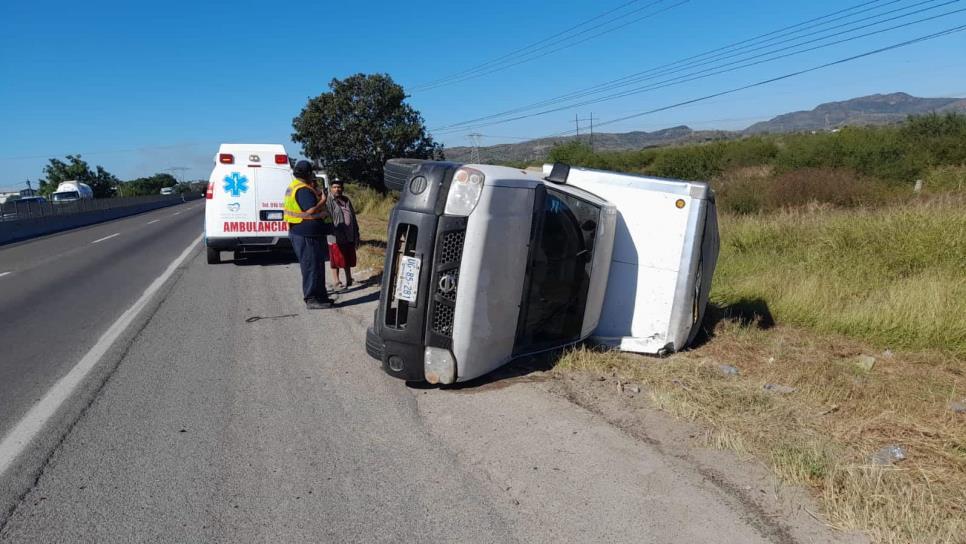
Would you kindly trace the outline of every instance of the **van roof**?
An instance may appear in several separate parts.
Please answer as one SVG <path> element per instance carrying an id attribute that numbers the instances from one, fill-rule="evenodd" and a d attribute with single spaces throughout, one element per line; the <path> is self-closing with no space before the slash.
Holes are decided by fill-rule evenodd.
<path id="1" fill-rule="evenodd" d="M 219 148 L 219 153 L 230 153 L 242 151 L 245 152 L 261 152 L 267 154 L 287 154 L 283 145 L 281 144 L 256 144 L 234 143 L 222 143 Z"/>

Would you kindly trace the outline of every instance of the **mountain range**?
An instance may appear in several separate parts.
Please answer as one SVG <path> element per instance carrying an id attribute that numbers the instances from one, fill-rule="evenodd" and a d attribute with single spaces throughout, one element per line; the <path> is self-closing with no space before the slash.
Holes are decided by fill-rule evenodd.
<path id="1" fill-rule="evenodd" d="M 843 101 L 824 103 L 811 110 L 786 113 L 737 131 L 713 130 L 695 130 L 683 125 L 651 132 L 637 131 L 622 133 L 594 133 L 593 147 L 598 150 L 630 150 L 734 138 L 750 135 L 824 131 L 834 130 L 847 126 L 887 125 L 902 122 L 910 115 L 953 112 L 966 113 L 966 98 L 922 98 L 899 92 L 866 96 Z M 553 146 L 576 138 L 576 136 L 542 138 L 516 143 L 479 147 L 480 163 L 520 162 L 542 161 Z M 447 148 L 445 154 L 447 159 L 459 162 L 471 162 L 474 148 L 464 146 Z M 581 135 L 580 139 L 588 143 L 590 135 Z"/>

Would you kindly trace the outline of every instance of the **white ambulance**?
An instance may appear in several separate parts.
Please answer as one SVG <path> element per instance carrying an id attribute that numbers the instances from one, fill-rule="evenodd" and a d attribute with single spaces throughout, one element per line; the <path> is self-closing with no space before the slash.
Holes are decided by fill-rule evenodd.
<path id="1" fill-rule="evenodd" d="M 291 244 L 288 238 L 287 224 L 283 219 L 283 201 L 285 192 L 293 177 L 288 154 L 282 144 L 222 144 L 214 159 L 215 165 L 210 177 L 206 192 L 205 219 L 205 235 L 208 264 L 221 263 L 221 251 L 233 251 L 237 253 L 263 252 L 279 249 L 290 250 Z"/>

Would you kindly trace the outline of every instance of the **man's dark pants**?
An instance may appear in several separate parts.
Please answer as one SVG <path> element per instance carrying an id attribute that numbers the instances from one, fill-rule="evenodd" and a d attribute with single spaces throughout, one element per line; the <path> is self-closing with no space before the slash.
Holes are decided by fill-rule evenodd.
<path id="1" fill-rule="evenodd" d="M 323 301 L 328 300 L 325 282 L 325 270 L 324 261 L 329 257 L 324 237 L 311 237 L 298 235 L 290 232 L 289 237 L 299 262 L 302 276 L 302 287 L 305 301 L 314 300 Z"/>

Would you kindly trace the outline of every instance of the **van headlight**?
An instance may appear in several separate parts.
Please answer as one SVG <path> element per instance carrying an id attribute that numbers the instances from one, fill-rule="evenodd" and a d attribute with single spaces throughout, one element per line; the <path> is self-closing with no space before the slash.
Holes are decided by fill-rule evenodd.
<path id="1" fill-rule="evenodd" d="M 467 216 L 475 209 L 482 191 L 484 180 L 484 174 L 478 170 L 466 167 L 461 167 L 455 173 L 447 197 L 445 211 L 446 215 Z"/>

